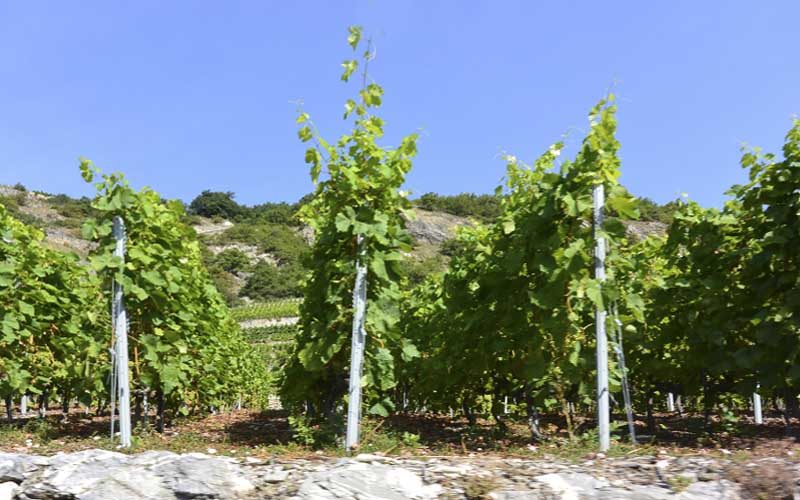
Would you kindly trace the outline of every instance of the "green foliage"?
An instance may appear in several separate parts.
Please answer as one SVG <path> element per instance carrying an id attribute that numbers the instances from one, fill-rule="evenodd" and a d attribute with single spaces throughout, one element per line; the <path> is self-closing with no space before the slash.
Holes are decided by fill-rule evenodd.
<path id="1" fill-rule="evenodd" d="M 281 263 L 301 263 L 308 251 L 308 247 L 298 232 L 284 225 L 269 223 L 256 223 L 249 222 L 235 225 L 217 236 L 213 240 L 215 244 L 242 243 L 258 247 L 259 251 L 272 254 Z"/>
<path id="2" fill-rule="evenodd" d="M 302 301 L 295 299 L 283 299 L 279 300 L 273 300 L 262 303 L 257 303 L 239 307 L 232 310 L 232 315 L 236 321 L 245 321 L 255 319 L 275 319 L 294 316 L 299 316 L 299 308 Z"/>
<path id="3" fill-rule="evenodd" d="M 21 210 L 27 203 L 27 198 L 25 193 L 18 193 L 17 195 L 11 196 L 4 196 L 0 195 L 0 204 L 4 206 L 8 213 L 10 215 L 22 223 L 40 229 L 44 229 L 44 221 Z"/>
<path id="4" fill-rule="evenodd" d="M 463 193 L 456 195 L 447 196 L 430 192 L 422 195 L 419 199 L 413 201 L 414 206 L 431 211 L 439 211 L 465 217 L 472 216 L 487 220 L 494 220 L 501 212 L 501 208 L 502 198 L 494 195 L 490 195 L 486 194 L 478 195 L 471 193 Z"/>
<path id="5" fill-rule="evenodd" d="M 204 260 L 220 290 L 225 294 L 229 304 L 236 303 L 236 295 L 257 300 L 287 297 L 295 297 L 300 295 L 300 285 L 305 273 L 303 262 L 309 251 L 308 246 L 298 232 L 288 226 L 264 222 L 258 223 L 247 222 L 238 224 L 211 239 L 212 243 L 219 245 L 238 243 L 254 246 L 260 252 L 269 253 L 278 263 L 264 261 L 252 262 L 249 256 L 237 248 L 228 248 L 215 255 L 206 255 Z M 236 293 L 230 285 L 233 279 L 232 272 L 247 278 L 244 286 Z"/>
<path id="6" fill-rule="evenodd" d="M 400 189 L 411 166 L 411 159 L 416 153 L 416 134 L 404 138 L 396 149 L 387 149 L 377 143 L 383 136 L 384 121 L 371 112 L 382 104 L 383 89 L 375 83 L 368 83 L 367 68 L 374 54 L 368 46 L 361 65 L 363 78 L 358 100 L 347 100 L 344 119 L 353 121 L 353 128 L 334 143 L 329 143 L 318 134 L 308 114 L 301 112 L 297 120 L 301 142 L 315 142 L 305 153 L 316 189 L 313 200 L 303 206 L 299 215 L 315 231 L 315 243 L 308 261 L 310 274 L 304 285 L 304 302 L 300 312 L 301 331 L 293 354 L 286 368 L 281 391 L 283 402 L 297 408 L 305 402 L 316 411 L 316 417 L 333 418 L 337 406 L 344 396 L 350 355 L 350 334 L 353 315 L 352 296 L 357 258 L 363 259 L 368 268 L 368 301 L 366 315 L 367 336 L 363 382 L 366 408 L 371 412 L 384 413 L 393 408 L 389 393 L 395 387 L 394 364 L 404 350 L 411 352 L 410 344 L 400 336 L 398 303 L 400 297 L 401 251 L 411 249 L 411 239 L 406 231 L 403 216 L 408 216 L 411 205 Z M 342 79 L 347 81 L 359 66 L 356 60 L 344 62 Z M 350 30 L 350 44 L 355 48 L 360 40 L 360 29 Z"/>
<path id="7" fill-rule="evenodd" d="M 249 270 L 250 266 L 250 258 L 243 252 L 236 248 L 229 248 L 222 251 L 208 260 L 208 266 L 219 267 L 219 268 L 230 273 L 245 271 Z"/>
<path id="8" fill-rule="evenodd" d="M 555 143 L 530 165 L 508 155 L 506 183 L 493 195 L 442 196 L 429 192 L 413 202 L 416 207 L 480 219 L 441 246 L 440 254 L 418 260 L 403 260 L 412 243 L 403 223 L 413 205 L 400 190 L 416 152 L 416 135 L 407 136 L 394 150 L 382 146 L 384 122 L 372 113 L 382 104 L 383 90 L 366 76 L 373 54 L 368 48 L 362 59 L 344 60 L 342 81 L 363 75 L 357 98 L 345 101 L 345 117 L 353 129 L 331 144 L 320 136 L 308 114 L 300 112 L 298 138 L 311 144 L 305 155 L 316 191 L 294 204 L 272 202 L 247 208 L 235 202 L 233 193 L 205 191 L 186 209 L 180 202 L 163 200 L 152 190 L 133 191 L 120 174 L 100 175 L 94 200 L 52 196 L 49 204 L 70 221 L 85 219 L 84 234 L 99 244 L 83 267 L 75 255 L 56 252 L 43 245 L 42 221 L 25 214 L 26 193 L 0 198 L 0 392 L 5 397 L 63 392 L 88 402 L 107 392 L 110 280 L 117 279 L 125 290 L 130 322 L 132 385 L 164 395 L 170 411 L 225 405 L 240 395 L 261 402 L 270 390 L 280 389 L 284 404 L 295 411 L 304 406 L 310 418 L 290 417 L 298 441 L 308 445 L 335 442 L 348 376 L 355 262 L 361 258 L 368 266 L 367 350 L 363 381 L 365 411 L 385 416 L 405 402 L 434 411 L 460 407 L 467 416 L 488 412 L 502 425 L 502 397 L 512 396 L 529 410 L 563 411 L 571 431 L 569 404 L 593 404 L 595 308 L 609 311 L 612 346 L 624 335 L 628 371 L 637 405 L 668 391 L 702 400 L 708 412 L 719 407 L 722 428 L 733 431 L 741 396 L 756 390 L 796 405 L 800 383 L 800 121 L 787 134 L 782 157 L 747 150 L 740 164 L 750 172 L 747 184 L 732 187 L 723 209 L 706 209 L 691 201 L 662 204 L 635 198 L 618 183 L 620 168 L 613 97 L 602 101 L 589 112 L 590 126 L 575 159 L 557 161 L 564 144 Z M 253 264 L 245 253 L 233 247 L 213 256 L 185 224 L 201 216 L 240 222 L 205 243 L 251 245 L 278 261 Z M 666 236 L 628 242 L 622 221 L 637 218 L 669 224 Z M 112 256 L 111 218 L 121 216 L 128 227 L 129 243 L 125 264 Z M 603 227 L 592 228 L 592 188 L 600 183 L 606 188 L 608 217 Z M 596 232 L 608 241 L 607 281 L 599 282 L 592 273 Z M 247 279 L 241 294 L 258 299 L 303 295 L 303 300 L 270 301 L 229 310 L 223 300 L 240 303 L 234 274 Z M 281 318 L 300 315 L 300 323 L 240 330 L 235 321 Z M 374 449 L 419 445 L 418 435 L 382 435 Z M 316 241 L 310 250 L 295 227 L 303 221 L 313 229 Z M 350 28 L 347 43 L 356 50 L 361 40 L 361 28 Z M 80 166 L 87 183 L 100 173 L 85 160 Z M 611 391 L 617 391 L 621 372 L 611 361 Z M 597 439 L 593 430 L 582 437 L 587 442 Z"/>
<path id="9" fill-rule="evenodd" d="M 452 238 L 442 242 L 439 251 L 444 256 L 452 257 L 462 252 L 465 247 L 458 238 Z"/>
<path id="10" fill-rule="evenodd" d="M 146 388 L 164 396 L 168 407 L 174 411 L 185 405 L 201 407 L 227 405 L 239 395 L 256 400 L 262 398 L 262 381 L 267 378 L 264 367 L 252 352 L 202 265 L 200 249 L 193 231 L 180 222 L 184 209 L 182 204 L 174 202 L 163 203 L 159 195 L 148 188 L 135 192 L 120 174 L 102 175 L 92 207 L 104 215 L 102 219 L 89 219 L 84 226 L 84 235 L 97 241 L 98 245 L 89 258 L 91 266 L 105 281 L 103 288 L 106 304 L 110 303 L 109 282 L 113 279 L 122 284 L 130 323 L 129 343 L 133 352 L 132 381 L 134 388 Z M 111 230 L 113 216 L 122 217 L 126 225 L 128 245 L 124 265 L 112 255 L 115 243 Z M 88 161 L 82 160 L 81 170 L 85 180 L 91 183 L 100 172 Z"/>
<path id="11" fill-rule="evenodd" d="M 418 285 L 431 275 L 444 272 L 447 268 L 447 261 L 442 255 L 434 255 L 420 259 L 409 259 L 403 262 L 404 269 L 403 273 L 406 279 L 407 286 L 414 286 Z"/>
<path id="12" fill-rule="evenodd" d="M 247 216 L 248 220 L 252 220 L 285 225 L 296 225 L 298 221 L 295 215 L 298 209 L 298 205 L 292 205 L 284 202 L 274 203 L 269 202 L 257 205 L 247 210 Z"/>
<path id="13" fill-rule="evenodd" d="M 758 151 L 746 152 L 742 158 L 742 166 L 750 171 L 750 183 L 730 189 L 732 197 L 722 209 L 704 209 L 692 201 L 678 206 L 665 238 L 648 242 L 636 248 L 634 257 L 639 262 L 631 270 L 646 310 L 640 326 L 629 338 L 631 370 L 635 385 L 647 391 L 662 387 L 686 395 L 702 395 L 706 410 L 711 411 L 722 394 L 751 393 L 759 383 L 762 395 L 774 395 L 792 401 L 800 391 L 800 370 L 795 368 L 800 362 L 800 320 L 796 313 L 800 304 L 800 272 L 796 250 L 800 244 L 797 228 L 800 221 L 800 123 L 796 122 L 786 137 L 782 161 Z M 723 427 L 731 427 L 732 414 L 723 408 L 721 419 Z"/>
<path id="14" fill-rule="evenodd" d="M 79 199 L 72 198 L 63 194 L 49 196 L 47 200 L 48 205 L 52 207 L 63 217 L 81 222 L 87 218 L 91 217 L 95 217 L 99 215 L 91 206 L 91 201 L 88 197 L 83 197 Z"/>
<path id="15" fill-rule="evenodd" d="M 240 289 L 239 284 L 233 274 L 218 267 L 210 266 L 206 264 L 210 278 L 218 292 L 221 294 L 227 304 L 232 307 L 238 305 L 241 301 L 239 294 Z"/>
<path id="16" fill-rule="evenodd" d="M 680 208 L 680 201 L 671 201 L 663 205 L 659 205 L 651 199 L 644 197 L 642 198 L 637 198 L 637 205 L 640 215 L 639 219 L 643 221 L 654 221 L 661 222 L 665 224 L 669 224 L 672 222 L 674 213 Z"/>
<path id="17" fill-rule="evenodd" d="M 296 324 L 276 324 L 275 325 L 250 328 L 243 330 L 247 338 L 251 343 L 262 342 L 284 342 L 293 341 L 299 331 Z"/>
<path id="18" fill-rule="evenodd" d="M 231 220 L 237 219 L 244 214 L 244 210 L 234 199 L 234 193 L 230 192 L 217 192 L 205 190 L 189 204 L 189 213 L 206 217 L 220 217 Z"/>
<path id="19" fill-rule="evenodd" d="M 491 225 L 461 228 L 453 245 L 451 265 L 442 278 L 431 277 L 406 294 L 403 306 L 404 333 L 420 350 L 422 357 L 409 357 L 409 364 L 400 368 L 414 400 L 431 408 L 487 406 L 489 411 L 501 420 L 500 395 L 519 394 L 542 406 L 551 399 L 565 406 L 567 401 L 591 401 L 593 392 L 593 310 L 626 296 L 614 270 L 624 258 L 619 249 L 625 245 L 624 227 L 611 219 L 601 231 L 610 243 L 608 281 L 603 287 L 593 276 L 592 188 L 598 183 L 605 184 L 609 204 L 634 215 L 629 207 L 634 199 L 617 184 L 619 162 L 616 157 L 614 105 L 602 100 L 590 113 L 591 129 L 574 161 L 563 161 L 557 171 L 554 163 L 564 145 L 554 143 L 531 167 L 509 156 L 502 210 Z"/>
<path id="20" fill-rule="evenodd" d="M 314 431 L 306 418 L 299 416 L 290 416 L 288 418 L 288 422 L 294 433 L 293 439 L 300 444 L 307 446 L 312 446 L 315 444 Z"/>
<path id="21" fill-rule="evenodd" d="M 0 355 L 0 392 L 6 397 L 25 393 L 40 394 L 56 386 L 85 401 L 103 386 L 103 377 L 107 372 L 107 356 L 103 338 L 103 327 L 108 324 L 105 309 L 99 308 L 96 278 L 78 263 L 77 256 L 54 251 L 43 246 L 43 235 L 39 230 L 25 225 L 11 217 L 6 209 L 0 204 L 0 308 L 3 312 L 1 328 L 3 349 Z"/>
<path id="22" fill-rule="evenodd" d="M 238 204 L 234 199 L 235 194 L 231 192 L 218 192 L 205 190 L 192 201 L 189 206 L 189 214 L 213 218 L 218 218 L 253 224 L 264 223 L 264 222 L 283 225 L 296 226 L 299 222 L 296 213 L 305 202 L 307 197 L 302 198 L 296 203 L 292 204 L 284 202 L 268 202 L 250 207 Z"/>
<path id="23" fill-rule="evenodd" d="M 304 269 L 298 264 L 287 264 L 280 267 L 268 262 L 260 261 L 254 268 L 252 273 L 241 290 L 240 295 L 256 300 L 265 300 L 278 298 L 297 297 L 301 296 L 301 282 L 305 274 Z"/>
<path id="24" fill-rule="evenodd" d="M 290 425 L 294 433 L 293 438 L 295 442 L 306 446 L 318 448 L 328 447 L 334 445 L 337 440 L 337 432 L 341 422 L 339 418 L 335 418 L 324 422 L 316 422 L 303 416 L 297 416 L 293 415 L 288 417 Z"/>

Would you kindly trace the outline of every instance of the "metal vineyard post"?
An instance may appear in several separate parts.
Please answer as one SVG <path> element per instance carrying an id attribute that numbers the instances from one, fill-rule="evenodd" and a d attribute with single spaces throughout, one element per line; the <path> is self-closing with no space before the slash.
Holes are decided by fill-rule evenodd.
<path id="1" fill-rule="evenodd" d="M 353 300 L 354 314 L 352 330 L 351 367 L 350 365 L 348 411 L 345 448 L 348 452 L 358 446 L 359 436 L 359 428 L 361 412 L 361 377 L 365 345 L 365 316 L 367 292 L 367 269 L 364 261 L 365 255 L 364 249 L 363 236 L 359 234 L 357 242 L 359 254 L 356 264 L 356 278 L 353 293 Z"/>
<path id="2" fill-rule="evenodd" d="M 610 445 L 609 422 L 608 362 L 606 327 L 606 311 L 604 306 L 597 305 L 595 314 L 596 328 L 597 387 L 597 400 L 598 422 L 599 444 L 601 453 L 607 451 Z M 602 235 L 604 196 L 604 187 L 601 183 L 594 186 L 593 193 L 594 217 L 594 228 L 596 244 L 595 263 L 595 278 L 601 283 L 605 282 L 606 277 L 605 270 L 605 239 Z"/>
<path id="3" fill-rule="evenodd" d="M 114 280 L 112 302 L 113 322 L 112 327 L 115 338 L 114 367 L 113 367 L 119 406 L 119 412 L 120 444 L 124 447 L 131 447 L 130 399 L 128 365 L 127 313 L 125 308 L 122 285 L 118 280 Z M 113 233 L 116 240 L 116 247 L 114 255 L 124 261 L 125 255 L 125 230 L 124 223 L 120 217 L 114 217 Z M 112 418 L 112 440 L 113 438 L 113 416 Z"/>
<path id="4" fill-rule="evenodd" d="M 753 402 L 754 416 L 754 420 L 756 424 L 763 424 L 762 410 L 761 397 L 758 391 L 760 388 L 760 384 L 757 384 L 756 390 L 753 394 Z"/>

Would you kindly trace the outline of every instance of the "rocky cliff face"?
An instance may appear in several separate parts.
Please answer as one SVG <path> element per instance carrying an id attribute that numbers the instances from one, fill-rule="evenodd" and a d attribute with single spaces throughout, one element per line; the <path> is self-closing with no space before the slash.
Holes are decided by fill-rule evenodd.
<path id="1" fill-rule="evenodd" d="M 628 235 L 637 241 L 640 241 L 650 236 L 665 236 L 668 226 L 661 222 L 651 221 L 624 221 Z"/>
<path id="2" fill-rule="evenodd" d="M 439 245 L 445 241 L 454 237 L 457 228 L 461 226 L 471 226 L 472 224 L 469 219 L 445 213 L 437 212 L 433 212 L 421 209 L 415 209 L 415 217 L 406 221 L 408 231 L 414 237 L 417 242 Z"/>

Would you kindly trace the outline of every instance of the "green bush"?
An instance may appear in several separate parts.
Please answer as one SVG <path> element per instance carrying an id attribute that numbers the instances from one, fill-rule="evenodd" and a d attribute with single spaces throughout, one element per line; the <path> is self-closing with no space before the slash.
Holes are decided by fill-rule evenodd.
<path id="1" fill-rule="evenodd" d="M 267 202 L 248 209 L 247 219 L 255 221 L 267 222 L 276 224 L 293 225 L 298 221 L 293 217 L 296 211 L 293 206 L 285 202 L 275 203 Z"/>
<path id="2" fill-rule="evenodd" d="M 673 219 L 673 215 L 680 205 L 680 201 L 677 200 L 669 202 L 663 205 L 659 205 L 651 199 L 645 197 L 643 198 L 637 198 L 640 215 L 640 220 L 647 221 L 658 221 L 669 225 Z"/>
<path id="3" fill-rule="evenodd" d="M 426 210 L 446 212 L 455 215 L 466 217 L 470 216 L 477 217 L 484 219 L 494 219 L 500 214 L 500 208 L 501 198 L 497 196 L 485 194 L 481 195 L 477 195 L 473 193 L 463 193 L 456 195 L 447 196 L 429 192 L 423 195 L 418 199 L 413 202 L 415 206 Z"/>
<path id="4" fill-rule="evenodd" d="M 229 248 L 208 259 L 207 265 L 213 267 L 218 267 L 221 269 L 230 273 L 245 271 L 249 270 L 251 266 L 249 257 L 245 253 L 238 249 L 234 248 Z"/>
<path id="5" fill-rule="evenodd" d="M 0 202 L 8 211 L 14 215 L 19 211 L 20 206 L 16 196 L 4 196 L 0 195 Z"/>
<path id="6" fill-rule="evenodd" d="M 408 286 L 414 286 L 423 282 L 429 275 L 442 272 L 447 269 L 447 261 L 441 254 L 419 260 L 411 259 L 404 261 L 403 267 Z"/>
<path id="7" fill-rule="evenodd" d="M 88 197 L 83 197 L 79 199 L 72 198 L 63 194 L 53 195 L 48 198 L 48 204 L 58 212 L 62 216 L 69 219 L 76 219 L 81 222 L 90 217 L 96 217 L 99 215 L 97 211 L 91 207 L 91 201 Z"/>
<path id="8" fill-rule="evenodd" d="M 32 226 L 43 230 L 45 226 L 44 221 L 34 216 L 21 211 L 20 207 L 25 205 L 27 200 L 24 194 L 22 193 L 10 197 L 0 195 L 0 205 L 4 206 L 13 217 L 24 224 Z"/>
<path id="9" fill-rule="evenodd" d="M 189 213 L 193 215 L 198 215 L 211 218 L 215 217 L 220 217 L 231 220 L 235 220 L 245 215 L 246 209 L 234 201 L 234 192 L 214 192 L 209 190 L 205 190 L 192 201 L 189 206 Z"/>
<path id="10" fill-rule="evenodd" d="M 291 228 L 284 225 L 269 223 L 245 223 L 236 225 L 216 237 L 216 242 L 222 244 L 236 242 L 257 246 L 260 251 L 272 254 L 283 264 L 300 262 L 309 249 L 302 237 Z"/>
<path id="11" fill-rule="evenodd" d="M 443 255 L 451 257 L 456 255 L 462 251 L 466 246 L 456 238 L 453 238 L 443 241 L 440 247 L 439 252 Z"/>
<path id="12" fill-rule="evenodd" d="M 253 273 L 247 280 L 239 295 L 250 297 L 252 299 L 266 299 L 292 297 L 297 297 L 301 295 L 300 281 L 304 278 L 304 272 L 300 264 L 295 262 L 277 267 L 267 262 L 262 261 L 256 265 Z"/>
<path id="13" fill-rule="evenodd" d="M 224 298 L 228 306 L 235 306 L 239 304 L 241 300 L 237 292 L 237 284 L 234 276 L 230 273 L 218 267 L 209 267 L 208 271 L 212 281 L 217 289 Z"/>

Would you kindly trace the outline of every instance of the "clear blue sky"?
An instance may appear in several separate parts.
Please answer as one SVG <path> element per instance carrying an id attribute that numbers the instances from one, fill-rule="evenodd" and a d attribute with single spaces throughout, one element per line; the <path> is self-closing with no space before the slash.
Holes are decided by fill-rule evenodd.
<path id="1" fill-rule="evenodd" d="M 421 128 L 419 154 L 407 184 L 416 193 L 492 192 L 505 171 L 499 153 L 505 150 L 530 160 L 570 129 L 571 154 L 586 127 L 586 112 L 615 80 L 620 101 L 619 121 L 624 183 L 636 194 L 665 202 L 684 192 L 705 205 L 719 205 L 728 186 L 746 179 L 737 162 L 742 141 L 777 151 L 794 115 L 800 113 L 800 3 L 796 0 L 757 2 L 726 1 L 614 2 L 399 1 L 375 0 L 279 2 L 213 2 L 191 1 L 82 2 L 0 0 L 0 183 L 22 182 L 31 188 L 77 195 L 93 193 L 78 175 L 77 157 L 88 156 L 106 171 L 121 170 L 138 186 L 149 184 L 166 197 L 190 200 L 203 189 L 235 191 L 241 203 L 294 200 L 312 189 L 303 156 L 304 146 L 297 140 L 293 100 L 302 99 L 324 134 L 332 138 L 342 132 L 343 101 L 355 90 L 339 81 L 341 61 L 351 54 L 345 42 L 347 25 L 360 23 L 375 40 L 379 52 L 371 75 L 387 90 L 382 116 L 387 122 L 388 142 Z"/>

